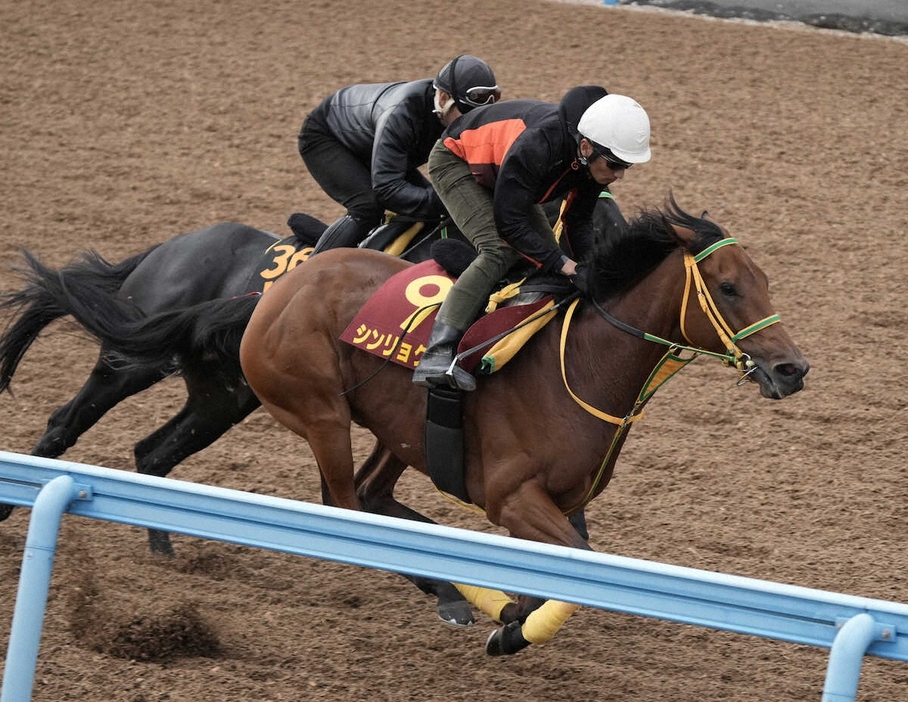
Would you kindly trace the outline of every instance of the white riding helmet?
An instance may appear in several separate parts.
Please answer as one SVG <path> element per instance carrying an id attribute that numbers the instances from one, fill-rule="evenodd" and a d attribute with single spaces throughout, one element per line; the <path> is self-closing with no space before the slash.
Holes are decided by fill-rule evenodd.
<path id="1" fill-rule="evenodd" d="M 621 161 L 631 164 L 648 162 L 652 156 L 649 146 L 650 132 L 650 122 L 647 114 L 641 105 L 631 98 L 623 95 L 609 94 L 599 99 L 584 111 L 578 123 L 578 133 L 595 145 L 605 149 Z"/>

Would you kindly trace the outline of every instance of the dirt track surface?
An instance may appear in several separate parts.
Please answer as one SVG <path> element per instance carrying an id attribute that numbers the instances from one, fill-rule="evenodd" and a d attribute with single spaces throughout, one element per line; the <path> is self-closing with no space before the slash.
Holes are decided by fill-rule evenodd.
<path id="1" fill-rule="evenodd" d="M 233 219 L 284 234 L 287 215 L 300 209 L 328 221 L 341 212 L 310 180 L 295 149 L 302 118 L 322 97 L 346 83 L 429 77 L 451 56 L 469 51 L 490 61 L 508 97 L 558 98 L 574 84 L 599 83 L 642 102 L 653 121 L 653 162 L 634 170 L 614 189 L 625 212 L 662 203 L 669 191 L 692 213 L 705 209 L 744 243 L 770 277 L 777 309 L 813 365 L 804 392 L 778 403 L 761 399 L 753 387 L 736 388 L 730 371 L 702 358 L 661 391 L 628 442 L 613 482 L 588 511 L 595 548 L 600 551 L 908 603 L 908 465 L 906 461 L 906 287 L 908 44 L 891 40 L 638 11 L 524 0 L 444 2 L 126 2 L 2 1 L 2 78 L 0 291 L 19 287 L 11 272 L 23 245 L 55 266 L 90 246 L 114 261 L 182 232 Z M 558 700 L 787 701 L 820 700 L 827 651 L 593 610 L 580 610 L 552 642 L 505 660 L 487 658 L 482 648 L 492 623 L 453 630 L 435 621 L 434 604 L 398 576 L 179 536 L 173 561 L 150 557 L 142 530 L 69 517 L 64 520 L 36 679 L 35 701 L 102 700 L 112 702 L 294 700 Z M 311 501 L 319 497 L 317 473 L 306 446 L 259 411 L 212 447 L 177 468 L 174 478 Z M 4 449 L 28 454 L 52 410 L 75 395 L 96 357 L 96 347 L 63 323 L 34 346 L 0 405 Z M 183 401 L 182 383 L 174 378 L 116 408 L 66 455 L 66 459 L 132 471 L 131 446 L 176 413 Z M 20 509 L 0 528 L 0 638 L 8 634 L 29 515 Z M 908 699 L 908 666 L 867 658 L 858 699 L 865 701 Z M 495 530 L 436 496 L 422 477 L 409 476 L 398 497 L 445 524 Z M 364 457 L 370 440 L 358 431 L 357 447 Z"/>

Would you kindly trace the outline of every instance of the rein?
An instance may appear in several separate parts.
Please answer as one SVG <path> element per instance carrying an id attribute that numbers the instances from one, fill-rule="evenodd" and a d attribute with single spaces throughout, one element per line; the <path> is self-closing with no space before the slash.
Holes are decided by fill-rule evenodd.
<path id="1" fill-rule="evenodd" d="M 630 411 L 623 417 L 612 416 L 592 406 L 576 395 L 570 387 L 566 376 L 565 353 L 568 328 L 580 299 L 575 299 L 570 306 L 563 321 L 560 342 L 560 363 L 563 382 L 572 399 L 586 411 L 599 419 L 616 425 L 617 429 L 607 453 L 587 494 L 579 504 L 565 511 L 566 514 L 583 508 L 594 496 L 620 439 L 630 424 L 644 417 L 643 407 L 657 389 L 699 355 L 706 355 L 720 359 L 727 365 L 736 367 L 742 374 L 739 385 L 757 368 L 752 359 L 737 346 L 736 342 L 781 321 L 778 314 L 771 315 L 735 333 L 723 318 L 708 290 L 697 264 L 720 248 L 738 243 L 737 239 L 727 238 L 714 243 L 695 256 L 688 252 L 684 253 L 686 280 L 680 315 L 681 331 L 688 345 L 675 343 L 640 330 L 616 318 L 593 299 L 593 305 L 598 314 L 615 327 L 640 339 L 667 346 L 667 350 L 643 385 Z M 694 346 L 685 330 L 685 319 L 692 288 L 696 290 L 700 307 L 714 328 L 719 338 L 726 347 L 726 353 L 716 353 Z M 689 352 L 690 356 L 682 357 L 681 352 Z"/>

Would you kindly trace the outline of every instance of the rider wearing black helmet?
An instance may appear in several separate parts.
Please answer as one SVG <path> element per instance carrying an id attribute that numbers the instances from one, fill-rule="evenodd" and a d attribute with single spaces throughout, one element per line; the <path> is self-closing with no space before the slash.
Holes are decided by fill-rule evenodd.
<path id="1" fill-rule="evenodd" d="M 386 210 L 424 220 L 438 219 L 445 209 L 429 182 L 419 171 L 444 128 L 459 116 L 479 106 L 496 102 L 501 97 L 494 74 L 488 64 L 475 56 L 461 55 L 447 63 L 435 78 L 406 82 L 361 84 L 345 87 L 327 98 L 306 117 L 298 139 L 299 151 L 310 173 L 328 195 L 347 209 L 347 213 L 328 227 L 317 243 L 312 255 L 330 248 L 357 245 L 382 219 Z"/>
<path id="2" fill-rule="evenodd" d="M 501 93 L 490 67 L 482 60 L 470 55 L 461 55 L 448 62 L 439 72 L 433 82 L 433 88 L 453 99 L 443 107 L 436 105 L 436 111 L 446 127 L 454 118 L 445 119 L 447 112 L 456 106 L 461 114 L 465 114 L 474 108 L 494 103 L 500 99 Z"/>

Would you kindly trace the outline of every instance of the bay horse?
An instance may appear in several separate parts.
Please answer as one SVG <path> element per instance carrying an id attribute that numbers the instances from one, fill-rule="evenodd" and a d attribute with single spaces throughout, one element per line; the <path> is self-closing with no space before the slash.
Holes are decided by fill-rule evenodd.
<path id="1" fill-rule="evenodd" d="M 579 548 L 590 548 L 567 519 L 607 486 L 627 434 L 667 372 L 702 354 L 720 358 L 759 386 L 762 396 L 778 400 L 801 390 L 809 365 L 772 308 L 766 275 L 723 228 L 705 217 L 690 216 L 670 197 L 666 207 L 643 210 L 626 228 L 603 240 L 591 261 L 590 295 L 575 298 L 558 319 L 544 326 L 504 368 L 482 379 L 476 392 L 466 393 L 463 403 L 465 481 L 469 500 L 513 537 Z M 385 281 L 412 264 L 364 250 L 332 250 L 287 274 L 256 305 L 241 340 L 240 360 L 247 382 L 270 414 L 309 443 L 334 506 L 412 515 L 412 511 L 389 499 L 393 484 L 407 465 L 427 474 L 424 440 L 427 390 L 413 384 L 411 371 L 338 341 L 355 314 Z M 578 605 L 525 598 L 513 603 L 508 596 L 482 588 L 458 586 L 465 597 L 503 626 L 493 631 L 485 648 L 490 655 L 505 655 L 550 640 Z M 354 471 L 350 430 L 352 422 L 369 429 L 396 460 Z M 382 501 L 369 501 L 369 481 L 384 481 Z"/>
<path id="2" fill-rule="evenodd" d="M 54 321 L 69 314 L 101 343 L 99 356 L 86 382 L 74 397 L 51 413 L 46 430 L 33 447 L 32 454 L 57 459 L 117 404 L 174 374 L 184 379 L 188 399 L 179 413 L 134 446 L 134 459 L 139 473 L 165 477 L 182 461 L 207 447 L 261 405 L 242 377 L 238 356 L 239 337 L 257 298 L 245 298 L 248 306 L 237 321 L 236 344 L 223 346 L 218 354 L 179 346 L 179 331 L 171 328 L 152 340 L 142 337 L 142 362 L 122 362 L 121 356 L 130 354 L 129 343 L 139 338 L 124 326 L 103 328 L 101 310 L 128 301 L 131 307 L 127 320 L 172 313 L 180 317 L 181 330 L 204 324 L 203 305 L 260 291 L 300 263 L 328 225 L 308 215 L 297 213 L 288 221 L 298 240 L 293 243 L 275 234 L 240 223 L 225 222 L 174 237 L 118 263 L 109 263 L 94 251 L 83 252 L 61 270 L 50 269 L 25 250 L 24 288 L 0 296 L 0 308 L 14 312 L 0 341 L 0 392 L 8 391 L 17 368 L 33 342 Z M 424 261 L 441 231 L 427 229 L 408 236 L 413 220 L 396 218 L 372 232 L 360 247 L 385 251 L 409 261 Z M 438 617 L 452 624 L 471 624 L 474 617 L 458 593 L 432 581 L 416 579 L 422 591 L 438 596 Z M 625 224 L 618 204 L 610 197 L 599 200 L 593 224 L 600 232 Z M 394 472 L 381 466 L 394 458 L 378 444 L 366 462 L 367 473 L 382 476 Z M 151 552 L 172 556 L 174 550 L 167 532 L 148 530 Z M 384 491 L 393 489 L 393 483 L 372 477 L 369 488 L 372 499 L 381 504 L 394 501 Z M 559 216 L 558 202 L 545 207 L 550 221 L 555 222 Z M 587 533 L 582 511 L 572 518 L 577 530 Z M 0 504 L 0 522 L 8 518 L 14 507 Z M 463 236 L 450 224 L 444 234 L 457 240 Z M 326 489 L 322 501 L 331 502 Z M 418 517 L 402 511 L 399 516 Z"/>
<path id="3" fill-rule="evenodd" d="M 100 305 L 105 298 L 127 300 L 148 316 L 190 308 L 201 303 L 258 292 L 302 261 L 328 225 L 304 213 L 295 213 L 288 222 L 297 237 L 295 243 L 265 230 L 234 222 L 224 222 L 170 238 L 120 262 L 111 263 L 92 250 L 82 252 L 60 270 L 51 269 L 24 249 L 25 267 L 20 273 L 26 284 L 18 291 L 0 294 L 0 309 L 12 313 L 0 341 L 0 392 L 10 391 L 13 378 L 28 349 L 51 323 L 74 312 L 76 290 Z M 87 380 L 73 398 L 53 411 L 45 430 L 32 449 L 32 455 L 58 459 L 114 406 L 174 374 L 183 377 L 188 398 L 179 413 L 134 446 L 134 457 L 138 473 L 166 477 L 176 465 L 210 445 L 259 406 L 258 400 L 242 380 L 236 352 L 223 356 L 192 353 L 178 354 L 150 343 L 151 356 L 144 356 L 141 364 L 116 362 L 117 338 L 99 335 L 91 328 L 92 316 L 87 314 L 83 327 L 100 338 L 99 356 Z M 427 229 L 409 240 L 402 233 L 414 222 L 399 218 L 375 230 L 360 247 L 381 249 L 411 262 L 426 260 L 440 232 Z M 600 231 L 624 224 L 624 217 L 613 198 L 602 198 L 596 208 L 594 226 Z M 172 555 L 172 548 L 165 532 L 150 533 L 151 551 Z M 557 203 L 546 208 L 551 222 L 558 219 Z M 8 518 L 13 506 L 0 505 L 0 521 Z M 455 227 L 448 227 L 446 234 L 452 238 L 463 238 Z"/>

